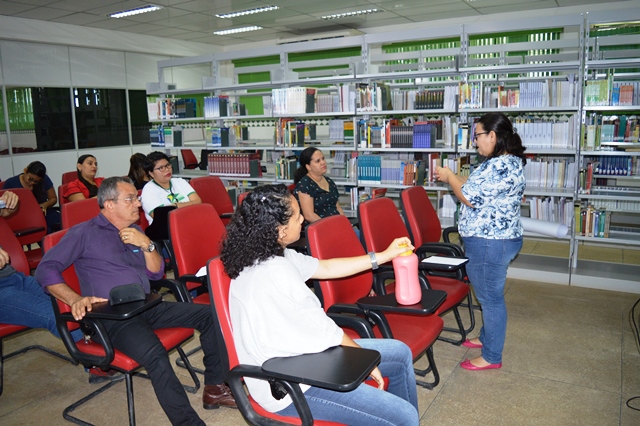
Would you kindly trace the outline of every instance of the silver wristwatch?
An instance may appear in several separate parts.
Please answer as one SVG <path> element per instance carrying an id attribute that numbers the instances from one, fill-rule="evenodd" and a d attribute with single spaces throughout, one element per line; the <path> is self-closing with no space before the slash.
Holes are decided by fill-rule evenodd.
<path id="1" fill-rule="evenodd" d="M 377 259 L 375 253 L 376 252 L 369 252 L 368 254 L 370 258 L 372 266 L 372 270 L 374 270 L 378 269 L 379 265 L 378 266 Z"/>
<path id="2" fill-rule="evenodd" d="M 143 249 L 144 252 L 152 252 L 156 250 L 156 246 L 154 242 L 151 242 L 146 250 Z"/>

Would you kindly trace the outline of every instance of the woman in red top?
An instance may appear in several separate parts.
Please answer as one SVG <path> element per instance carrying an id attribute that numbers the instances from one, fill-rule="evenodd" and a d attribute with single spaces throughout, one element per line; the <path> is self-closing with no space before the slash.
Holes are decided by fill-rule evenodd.
<path id="1" fill-rule="evenodd" d="M 96 158 L 88 153 L 78 158 L 77 167 L 78 179 L 75 180 L 68 184 L 67 190 L 63 196 L 71 202 L 96 197 L 97 195 L 98 188 L 104 179 L 96 176 L 98 165 Z"/>

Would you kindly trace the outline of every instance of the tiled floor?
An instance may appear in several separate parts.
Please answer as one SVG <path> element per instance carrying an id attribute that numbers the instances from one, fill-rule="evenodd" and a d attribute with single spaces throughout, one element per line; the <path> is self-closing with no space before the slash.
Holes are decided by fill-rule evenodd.
<path id="1" fill-rule="evenodd" d="M 506 292 L 509 317 L 503 369 L 483 372 L 469 372 L 458 367 L 461 360 L 479 355 L 479 349 L 468 349 L 441 342 L 435 344 L 435 356 L 441 376 L 441 384 L 433 391 L 418 388 L 422 425 L 629 425 L 640 425 L 640 412 L 625 407 L 627 399 L 640 394 L 640 356 L 629 321 L 630 310 L 638 295 L 523 281 L 508 280 Z M 73 366 L 43 353 L 33 351 L 7 361 L 4 368 L 4 392 L 0 399 L 0 425 L 69 425 L 62 417 L 62 408 L 96 388 L 87 383 L 87 376 L 79 366 Z M 78 411 L 77 415 L 98 425 L 127 425 L 125 386 L 119 383 Z M 157 402 L 149 382 L 141 378 L 134 378 L 135 404 L 138 424 L 158 426 L 169 424 Z M 206 411 L 201 408 L 201 392 L 190 396 L 192 404 L 208 424 L 233 425 L 245 424 L 238 412 L 230 409 Z M 64 346 L 45 331 L 32 331 L 5 341 L 4 353 L 37 342 L 62 351 Z M 176 368 L 184 383 L 189 383 L 183 369 Z M 640 399 L 633 406 L 640 408 Z"/>

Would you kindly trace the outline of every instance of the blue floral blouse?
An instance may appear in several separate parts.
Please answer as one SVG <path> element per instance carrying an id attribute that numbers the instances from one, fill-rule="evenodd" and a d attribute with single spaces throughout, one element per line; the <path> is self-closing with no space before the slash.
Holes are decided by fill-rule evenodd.
<path id="1" fill-rule="evenodd" d="M 462 192 L 465 197 L 474 208 L 462 204 L 460 219 L 458 224 L 459 232 L 462 237 L 478 237 L 490 239 L 511 239 L 521 237 L 523 232 L 520 216 L 521 202 L 526 185 L 522 160 L 514 155 L 503 155 L 486 160 L 472 172 L 467 181 L 462 187 Z"/>

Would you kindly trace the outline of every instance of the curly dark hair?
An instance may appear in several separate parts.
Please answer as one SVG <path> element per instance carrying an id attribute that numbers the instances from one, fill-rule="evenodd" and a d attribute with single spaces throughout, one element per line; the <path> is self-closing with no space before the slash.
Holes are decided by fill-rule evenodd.
<path id="1" fill-rule="evenodd" d="M 301 153 L 299 157 L 299 161 L 300 165 L 298 169 L 294 172 L 294 183 L 297 184 L 308 172 L 306 166 L 310 164 L 313 156 L 319 149 L 315 147 L 306 147 Z"/>
<path id="2" fill-rule="evenodd" d="M 279 226 L 287 224 L 293 213 L 290 193 L 285 185 L 267 185 L 258 187 L 249 194 L 235 212 L 227 228 L 226 237 L 222 243 L 221 260 L 228 276 L 233 279 L 238 277 L 244 268 L 251 266 L 275 256 L 284 256 L 284 249 L 279 242 Z"/>
<path id="3" fill-rule="evenodd" d="M 524 166 L 526 163 L 526 157 L 524 153 L 526 149 L 523 145 L 520 136 L 516 133 L 510 120 L 504 113 L 487 113 L 481 117 L 478 121 L 486 132 L 494 131 L 496 135 L 496 144 L 493 153 L 489 156 L 492 158 L 507 153 L 521 158 Z"/>

